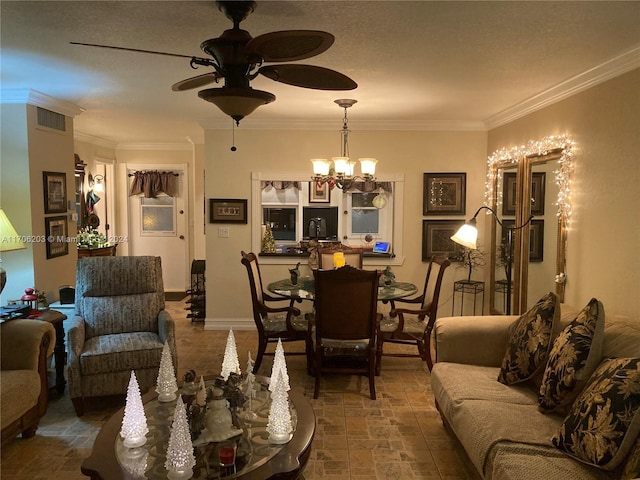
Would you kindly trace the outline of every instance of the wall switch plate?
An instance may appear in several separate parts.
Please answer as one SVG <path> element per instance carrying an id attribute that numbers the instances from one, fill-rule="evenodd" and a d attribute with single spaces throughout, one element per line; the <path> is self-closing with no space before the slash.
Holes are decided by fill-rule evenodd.
<path id="1" fill-rule="evenodd" d="M 218 230 L 218 237 L 221 238 L 229 238 L 230 236 L 230 231 L 229 227 L 219 227 Z"/>

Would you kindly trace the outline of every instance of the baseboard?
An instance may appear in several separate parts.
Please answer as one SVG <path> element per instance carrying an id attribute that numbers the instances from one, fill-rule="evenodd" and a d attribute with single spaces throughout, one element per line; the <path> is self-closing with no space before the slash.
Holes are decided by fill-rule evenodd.
<path id="1" fill-rule="evenodd" d="M 180 301 L 184 299 L 187 295 L 187 293 L 183 291 L 165 291 L 165 301 Z"/>
<path id="2" fill-rule="evenodd" d="M 205 321 L 204 330 L 227 330 L 232 329 L 237 331 L 248 330 L 257 330 L 253 318 L 214 318 L 216 319 L 207 318 Z"/>

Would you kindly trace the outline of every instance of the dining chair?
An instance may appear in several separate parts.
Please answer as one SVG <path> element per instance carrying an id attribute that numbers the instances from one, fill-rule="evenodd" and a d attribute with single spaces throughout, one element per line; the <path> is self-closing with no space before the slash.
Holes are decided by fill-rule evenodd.
<path id="1" fill-rule="evenodd" d="M 359 248 L 339 248 L 325 247 L 318 250 L 318 267 L 321 269 L 334 269 L 333 257 L 334 253 L 339 252 L 343 252 L 345 259 L 345 264 L 359 269 L 363 269 L 363 250 Z"/>
<path id="2" fill-rule="evenodd" d="M 318 398 L 321 376 L 326 373 L 361 374 L 368 376 L 371 400 L 376 400 L 375 381 L 377 338 L 377 324 L 381 316 L 377 314 L 378 272 L 361 270 L 348 265 L 334 270 L 314 270 L 315 288 L 315 319 L 309 325 L 309 337 L 311 341 L 308 361 L 311 365 L 310 370 L 315 377 L 314 398 Z"/>
<path id="3" fill-rule="evenodd" d="M 241 252 L 241 263 L 246 267 L 248 275 L 251 295 L 254 321 L 258 332 L 258 350 L 253 370 L 254 374 L 258 372 L 264 355 L 274 356 L 274 352 L 265 352 L 269 343 L 277 343 L 280 338 L 282 342 L 305 341 L 305 353 L 288 353 L 292 355 L 308 355 L 309 343 L 307 332 L 308 320 L 300 315 L 300 310 L 294 307 L 295 298 L 274 297 L 265 292 L 263 288 L 258 260 L 256 254 Z M 289 306 L 275 306 L 274 302 L 289 301 Z"/>
<path id="4" fill-rule="evenodd" d="M 416 297 L 407 299 L 403 298 L 390 301 L 391 307 L 388 318 L 384 318 L 380 323 L 380 347 L 378 351 L 377 368 L 377 374 L 380 373 L 382 355 L 401 357 L 419 357 L 427 363 L 430 372 L 433 366 L 430 347 L 431 339 L 431 334 L 436 318 L 442 281 L 445 271 L 451 264 L 450 260 L 445 256 L 433 256 L 428 265 L 422 294 Z M 418 354 L 402 353 L 384 353 L 384 342 L 408 345 L 417 345 Z M 415 305 L 415 308 L 400 308 L 396 307 L 397 302 Z"/>

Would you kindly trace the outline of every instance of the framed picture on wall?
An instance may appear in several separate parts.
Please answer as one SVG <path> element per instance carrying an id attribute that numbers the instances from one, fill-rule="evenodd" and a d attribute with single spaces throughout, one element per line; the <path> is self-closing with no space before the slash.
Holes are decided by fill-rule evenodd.
<path id="1" fill-rule="evenodd" d="M 423 215 L 464 215 L 466 212 L 466 173 L 424 173 L 423 180 Z"/>
<path id="2" fill-rule="evenodd" d="M 247 223 L 247 199 L 209 199 L 209 219 L 210 223 Z"/>
<path id="3" fill-rule="evenodd" d="M 544 258 L 544 220 L 539 220 L 533 219 L 530 224 L 529 256 L 529 262 L 543 262 Z M 507 245 L 507 229 L 514 225 L 514 220 L 503 220 L 502 237 L 501 235 L 503 245 Z"/>
<path id="4" fill-rule="evenodd" d="M 451 261 L 456 261 L 456 259 L 462 258 L 463 247 L 450 239 L 464 223 L 464 220 L 423 220 L 422 249 L 422 261 L 429 261 L 433 255 L 447 255 Z"/>
<path id="5" fill-rule="evenodd" d="M 544 215 L 545 207 L 545 188 L 546 176 L 545 172 L 533 172 L 531 180 L 531 214 L 535 216 L 540 216 Z M 516 172 L 505 172 L 503 175 L 503 196 L 502 215 L 515 215 L 516 205 Z"/>
<path id="6" fill-rule="evenodd" d="M 330 203 L 330 195 L 331 191 L 330 186 L 328 182 L 321 183 L 313 181 L 309 183 L 309 203 Z"/>
<path id="7" fill-rule="evenodd" d="M 50 172 L 44 171 L 43 174 L 44 209 L 46 214 L 51 213 L 65 213 L 67 209 L 66 180 L 66 174 L 62 172 Z"/>
<path id="8" fill-rule="evenodd" d="M 46 250 L 46 258 L 48 259 L 66 255 L 68 254 L 68 245 L 69 243 L 67 225 L 67 219 L 65 215 L 61 216 L 45 217 Z"/>

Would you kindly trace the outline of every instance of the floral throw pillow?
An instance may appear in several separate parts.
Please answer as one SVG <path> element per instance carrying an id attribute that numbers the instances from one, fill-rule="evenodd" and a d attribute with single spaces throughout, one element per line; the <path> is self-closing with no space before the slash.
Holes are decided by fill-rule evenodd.
<path id="1" fill-rule="evenodd" d="M 605 360 L 599 365 L 581 394 L 574 403 L 569 414 L 565 419 L 558 432 L 552 438 L 553 445 L 579 460 L 607 470 L 613 470 L 623 461 L 631 449 L 638 435 L 640 428 L 640 358 L 611 358 Z"/>
<path id="2" fill-rule="evenodd" d="M 570 324 L 566 326 L 554 340 L 543 376 L 538 400 L 539 410 L 543 412 L 560 411 L 564 412 L 566 407 L 573 403 L 581 388 L 589 378 L 600 362 L 604 332 L 604 310 L 602 304 L 594 298 L 587 305 Z"/>
<path id="3" fill-rule="evenodd" d="M 525 313 L 512 324 L 510 328 L 507 350 L 501 365 L 498 381 L 506 385 L 511 385 L 528 380 L 545 367 L 547 361 L 551 338 L 553 325 L 559 316 L 560 308 L 557 296 L 551 292 L 537 302 L 535 306 Z"/>

